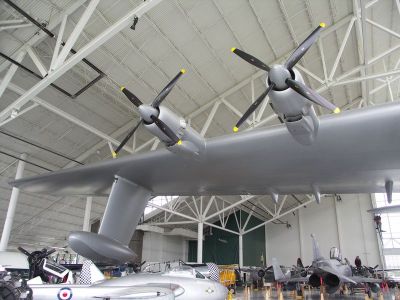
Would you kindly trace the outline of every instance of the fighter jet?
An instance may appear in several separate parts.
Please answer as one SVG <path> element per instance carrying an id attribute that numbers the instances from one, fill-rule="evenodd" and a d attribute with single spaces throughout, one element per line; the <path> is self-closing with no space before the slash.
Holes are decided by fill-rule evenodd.
<path id="1" fill-rule="evenodd" d="M 55 299 L 64 300 L 71 300 L 114 299 L 147 299 L 168 300 L 172 299 L 187 300 L 196 300 L 200 299 L 217 300 L 224 300 L 228 292 L 227 288 L 222 285 L 218 282 L 208 279 L 204 276 L 192 268 L 187 266 L 183 266 L 175 268 L 163 273 L 143 273 L 135 274 L 111 280 L 106 280 L 100 271 L 92 262 L 86 261 L 83 266 L 78 285 L 55 285 L 41 284 L 39 277 L 28 282 L 29 287 L 32 289 L 33 300 L 51 300 Z"/>
<path id="2" fill-rule="evenodd" d="M 313 250 L 313 260 L 312 265 L 308 268 L 308 272 L 311 274 L 308 279 L 309 284 L 314 287 L 320 287 L 322 282 L 325 286 L 327 294 L 333 294 L 339 289 L 341 285 L 345 283 L 356 286 L 361 284 L 365 284 L 365 287 L 375 292 L 379 292 L 379 284 L 382 280 L 373 278 L 361 276 L 354 276 L 350 265 L 342 261 L 340 254 L 337 248 L 332 248 L 329 259 L 324 258 L 321 254 L 319 246 L 314 234 L 312 234 Z M 280 281 L 287 282 L 297 282 L 301 281 L 301 278 L 291 278 L 284 274 L 280 270 L 276 270 Z"/>

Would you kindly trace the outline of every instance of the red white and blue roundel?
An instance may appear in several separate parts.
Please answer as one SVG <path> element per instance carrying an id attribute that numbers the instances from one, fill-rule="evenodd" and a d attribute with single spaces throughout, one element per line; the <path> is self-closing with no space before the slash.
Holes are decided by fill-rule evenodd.
<path id="1" fill-rule="evenodd" d="M 59 300 L 68 300 L 72 299 L 73 293 L 72 295 L 72 290 L 70 288 L 66 287 L 60 289 L 57 296 Z"/>

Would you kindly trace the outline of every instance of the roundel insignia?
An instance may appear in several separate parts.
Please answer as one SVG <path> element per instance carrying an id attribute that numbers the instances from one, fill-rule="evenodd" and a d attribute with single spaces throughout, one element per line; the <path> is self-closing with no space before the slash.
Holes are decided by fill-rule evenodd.
<path id="1" fill-rule="evenodd" d="M 72 295 L 72 290 L 70 288 L 66 287 L 60 289 L 57 296 L 59 300 L 68 300 L 72 299 L 73 293 Z"/>
<path id="2" fill-rule="evenodd" d="M 207 287 L 209 288 L 205 291 L 210 294 L 214 292 L 214 291 L 211 287 Z"/>

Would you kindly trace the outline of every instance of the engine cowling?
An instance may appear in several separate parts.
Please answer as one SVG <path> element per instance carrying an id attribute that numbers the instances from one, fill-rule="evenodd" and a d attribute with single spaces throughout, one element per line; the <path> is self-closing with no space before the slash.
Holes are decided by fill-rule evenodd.
<path id="1" fill-rule="evenodd" d="M 164 143 L 166 144 L 168 150 L 175 153 L 179 153 L 194 156 L 200 155 L 205 148 L 205 143 L 203 138 L 194 130 L 189 126 L 183 118 L 181 118 L 164 106 L 160 106 L 158 118 L 166 124 L 175 134 L 181 141 L 178 143 L 172 143 L 171 139 L 167 136 L 157 127 L 155 123 L 149 123 L 151 124 L 144 123 L 145 128 L 157 137 Z"/>
<path id="2" fill-rule="evenodd" d="M 318 118 L 313 107 L 309 101 L 291 88 L 288 88 L 284 90 L 272 90 L 269 95 L 270 95 L 271 102 L 275 111 L 285 123 L 292 136 L 301 144 L 308 145 L 313 142 L 318 131 L 319 123 Z M 293 69 L 291 74 L 293 78 L 302 83 L 305 83 L 300 73 L 295 69 Z"/>

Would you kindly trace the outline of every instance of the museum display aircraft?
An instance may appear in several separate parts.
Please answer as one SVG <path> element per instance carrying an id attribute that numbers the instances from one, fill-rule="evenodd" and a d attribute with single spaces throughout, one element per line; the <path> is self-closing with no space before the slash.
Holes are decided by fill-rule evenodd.
<path id="1" fill-rule="evenodd" d="M 90 261 L 85 261 L 80 275 L 79 284 L 72 285 L 66 284 L 42 284 L 39 277 L 27 282 L 32 291 L 33 300 L 74 299 L 78 300 L 101 299 L 147 299 L 168 300 L 172 299 L 189 300 L 205 299 L 214 300 L 225 300 L 228 293 L 227 288 L 218 282 L 207 278 L 189 266 L 181 266 L 162 273 L 142 273 L 134 274 L 109 280 L 105 280 L 104 276 L 98 268 Z"/>
<path id="2" fill-rule="evenodd" d="M 307 282 L 313 287 L 320 287 L 322 282 L 323 283 L 328 294 L 332 294 L 339 290 L 340 286 L 343 284 L 347 284 L 355 286 L 364 284 L 366 287 L 374 292 L 378 292 L 380 290 L 379 283 L 383 280 L 365 276 L 354 275 L 351 266 L 347 262 L 343 261 L 337 248 L 333 247 L 330 252 L 330 258 L 327 259 L 322 256 L 318 243 L 314 235 L 312 233 L 313 251 L 313 260 L 311 265 L 303 275 L 292 277 L 290 273 L 283 274 L 275 258 L 273 261 L 273 268 L 276 282 L 290 283 Z"/>
<path id="3" fill-rule="evenodd" d="M 186 72 L 182 69 L 150 104 L 146 104 L 125 87 L 121 87 L 122 91 L 139 110 L 141 120 L 115 150 L 115 157 L 141 124 L 165 144 L 165 149 L 132 155 L 12 181 L 11 185 L 30 192 L 57 195 L 109 195 L 108 202 L 98 233 L 74 232 L 69 235 L 69 246 L 79 254 L 92 260 L 114 263 L 133 261 L 135 253 L 127 246 L 148 201 L 157 195 L 270 195 L 274 201 L 278 202 L 278 195 L 299 194 L 314 194 L 316 201 L 320 202 L 320 194 L 341 194 L 385 192 L 391 197 L 392 190 L 399 191 L 398 184 L 400 180 L 400 162 L 398 155 L 400 148 L 400 104 L 393 103 L 335 114 L 326 115 L 319 118 L 317 128 L 311 101 L 336 110 L 303 85 L 299 73 L 292 68 L 310 46 L 323 26 L 319 26 L 283 66 L 278 66 L 276 78 L 272 67 L 269 76 L 271 83 L 267 89 L 271 94 L 277 112 L 282 115 L 286 126 L 279 125 L 268 128 L 260 128 L 220 137 L 205 139 L 180 117 L 162 104 L 178 80 Z M 306 123 L 315 129 L 309 131 L 301 127 Z M 306 141 L 311 131 L 313 136 L 307 143 L 298 141 Z M 301 111 L 298 121 L 293 117 Z M 236 49 L 235 53 L 246 56 Z M 309 116 L 313 121 L 306 121 Z M 281 81 L 288 85 L 287 89 Z"/>

